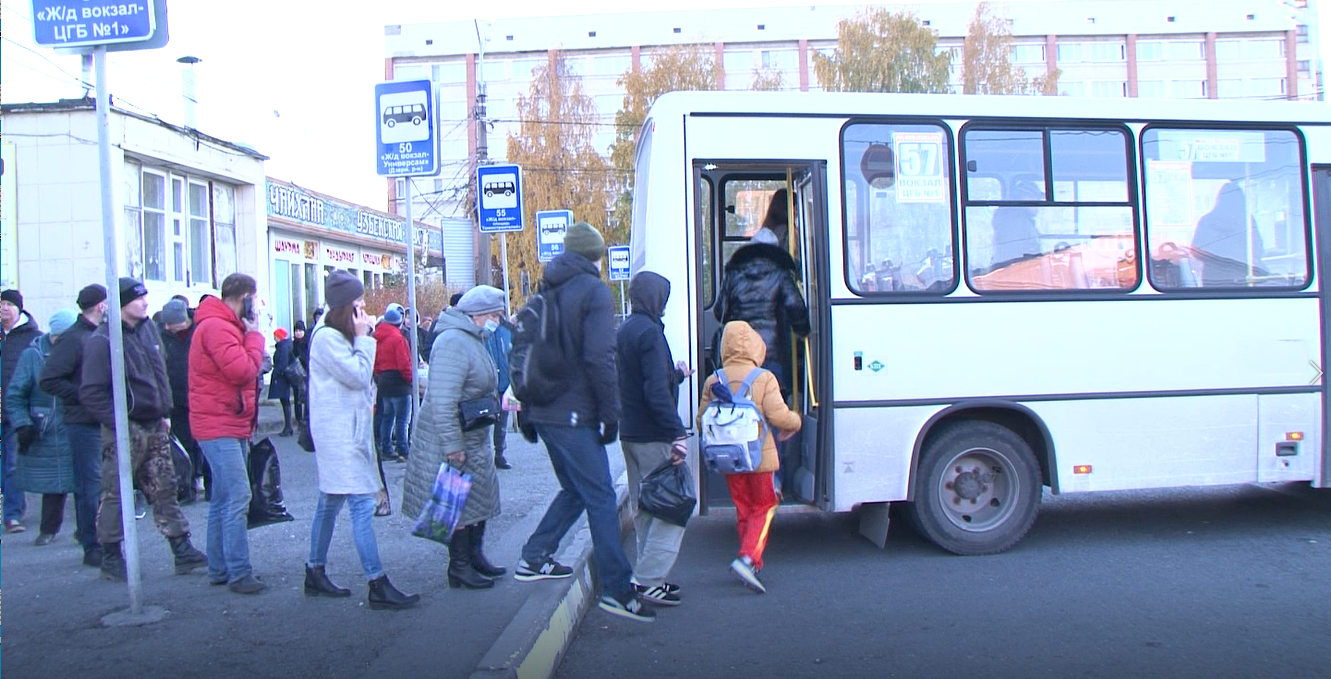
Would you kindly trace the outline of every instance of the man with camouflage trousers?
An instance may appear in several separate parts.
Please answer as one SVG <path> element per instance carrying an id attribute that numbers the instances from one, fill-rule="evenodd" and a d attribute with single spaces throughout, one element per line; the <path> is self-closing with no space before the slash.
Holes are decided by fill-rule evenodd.
<path id="1" fill-rule="evenodd" d="M 169 417 L 172 407 L 172 396 L 157 328 L 148 318 L 147 289 L 133 278 L 121 278 L 119 284 L 121 299 L 120 317 L 124 335 L 124 358 L 129 412 L 128 417 L 132 469 L 138 486 L 153 504 L 154 520 L 159 530 L 170 542 L 176 574 L 186 574 L 207 564 L 206 556 L 191 545 L 189 525 L 178 504 L 175 472 L 169 446 Z M 79 401 L 101 424 L 102 454 L 102 493 L 97 522 L 97 537 L 104 550 L 101 572 L 104 579 L 124 581 L 127 576 L 121 546 L 123 539 L 119 470 L 116 455 L 115 417 L 111 381 L 111 354 L 108 322 L 85 340 Z"/>

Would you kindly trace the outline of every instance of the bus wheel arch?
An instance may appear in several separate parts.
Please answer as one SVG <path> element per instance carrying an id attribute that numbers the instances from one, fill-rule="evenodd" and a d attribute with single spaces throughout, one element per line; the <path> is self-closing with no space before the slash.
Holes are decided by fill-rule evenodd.
<path id="1" fill-rule="evenodd" d="M 1053 453 L 1045 427 L 1033 413 L 1018 404 L 963 404 L 941 411 L 922 429 L 915 446 L 907 513 L 919 533 L 943 549 L 963 556 L 1002 552 L 1021 540 L 1033 524 L 1038 511 L 1044 485 L 1048 484 Z"/>

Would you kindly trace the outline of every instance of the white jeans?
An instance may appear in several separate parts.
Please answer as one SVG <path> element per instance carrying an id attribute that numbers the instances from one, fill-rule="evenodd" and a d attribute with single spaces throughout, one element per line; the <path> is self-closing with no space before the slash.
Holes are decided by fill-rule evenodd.
<path id="1" fill-rule="evenodd" d="M 677 558 L 685 529 L 657 518 L 638 509 L 638 498 L 642 478 L 670 459 L 671 444 L 667 442 L 655 442 L 645 443 L 621 441 L 621 447 L 624 454 L 628 479 L 629 502 L 635 528 L 637 553 L 634 572 L 634 582 L 647 587 L 659 586 L 665 581 Z"/>

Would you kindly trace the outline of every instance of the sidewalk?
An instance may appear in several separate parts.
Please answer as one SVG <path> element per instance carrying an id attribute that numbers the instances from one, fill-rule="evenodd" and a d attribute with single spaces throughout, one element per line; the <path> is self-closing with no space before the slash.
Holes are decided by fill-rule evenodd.
<path id="1" fill-rule="evenodd" d="M 395 515 L 375 520 L 379 549 L 390 579 L 403 591 L 422 594 L 421 605 L 409 611 L 370 611 L 365 604 L 365 588 L 345 511 L 339 518 L 327 569 L 332 579 L 354 592 L 349 599 L 306 598 L 302 593 L 303 565 L 308 552 L 310 521 L 317 496 L 313 456 L 299 449 L 292 438 L 275 438 L 281 463 L 285 504 L 297 521 L 250 530 L 251 562 L 270 589 L 252 598 L 207 585 L 202 569 L 190 576 L 173 576 L 168 546 L 148 518 L 138 522 L 144 604 L 168 609 L 167 620 L 146 627 L 102 627 L 101 617 L 128 606 L 127 586 L 100 580 L 96 570 L 79 565 L 81 553 L 71 537 L 74 527 L 72 501 L 60 536 L 50 546 L 34 547 L 36 516 L 30 508 L 25 533 L 7 536 L 2 568 L 10 583 L 11 638 L 2 666 L 13 678 L 94 674 L 99 679 L 136 679 L 158 676 L 349 679 L 353 678 L 415 676 L 458 678 L 550 676 L 592 598 L 587 562 L 590 544 L 584 520 L 570 532 L 557 558 L 576 569 L 572 579 L 523 584 L 506 575 L 490 591 L 449 590 L 446 577 L 447 548 L 410 535 L 412 519 L 397 514 L 404 464 L 387 462 L 386 469 Z M 502 514 L 488 525 L 487 555 L 511 572 L 523 544 L 558 488 L 543 447 L 510 434 L 508 456 L 515 469 L 500 472 Z M 184 507 L 200 550 L 206 545 L 206 503 Z M 262 408 L 260 431 L 271 434 L 282 427 L 280 409 Z M 616 445 L 610 449 L 611 473 L 622 480 L 623 460 Z M 29 495 L 30 507 L 40 507 L 39 496 Z"/>

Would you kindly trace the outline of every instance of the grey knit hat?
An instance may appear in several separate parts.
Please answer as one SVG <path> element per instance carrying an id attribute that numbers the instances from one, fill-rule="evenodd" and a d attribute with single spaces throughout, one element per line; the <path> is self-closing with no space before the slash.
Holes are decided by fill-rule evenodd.
<path id="1" fill-rule="evenodd" d="M 364 295 L 364 285 L 358 277 L 344 270 L 334 270 L 328 277 L 325 284 L 325 301 L 330 308 L 342 307 L 352 303 Z"/>
<path id="2" fill-rule="evenodd" d="M 174 325 L 182 323 L 188 320 L 188 310 L 185 303 L 177 299 L 173 298 L 166 303 L 161 312 L 160 320 L 162 325 Z"/>
<path id="3" fill-rule="evenodd" d="M 458 311 L 469 316 L 478 316 L 499 311 L 507 310 L 503 291 L 488 285 L 479 285 L 466 292 L 457 303 L 456 307 Z"/>

